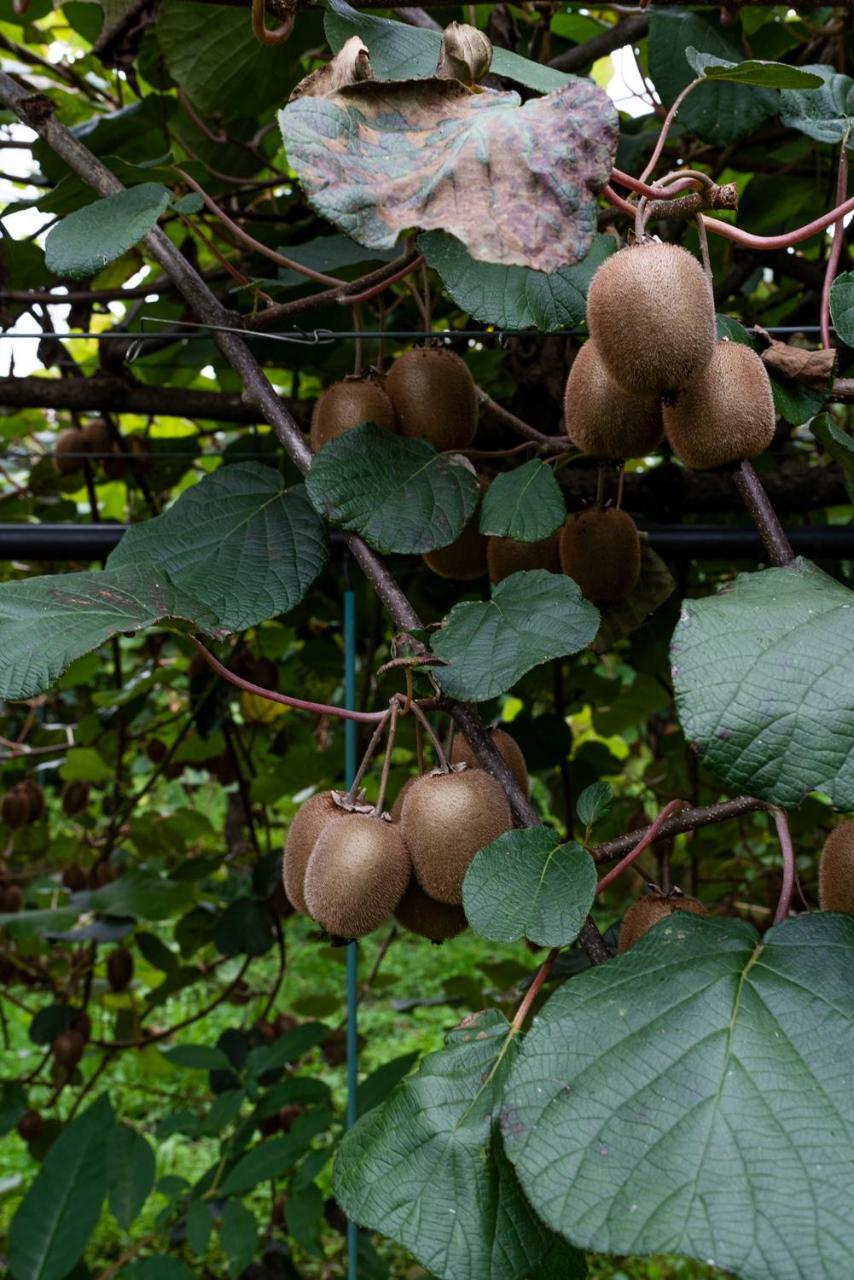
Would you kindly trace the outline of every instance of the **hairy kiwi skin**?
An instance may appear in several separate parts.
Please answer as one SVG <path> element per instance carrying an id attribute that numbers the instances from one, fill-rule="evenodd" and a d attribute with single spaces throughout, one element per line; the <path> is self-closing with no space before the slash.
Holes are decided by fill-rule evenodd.
<path id="1" fill-rule="evenodd" d="M 455 937 L 467 927 L 467 921 L 462 908 L 441 903 L 429 897 L 421 888 L 413 876 L 394 914 L 397 921 L 410 932 L 437 943 Z"/>
<path id="2" fill-rule="evenodd" d="M 710 362 L 716 343 L 715 311 L 711 287 L 697 259 L 681 246 L 647 241 L 621 250 L 607 259 L 595 273 L 589 289 L 587 305 L 588 329 L 612 378 L 629 392 L 643 396 L 660 396 L 681 389 Z"/>
<path id="3" fill-rule="evenodd" d="M 406 780 L 400 790 L 391 809 L 391 817 L 393 822 L 399 822 L 401 817 L 403 804 L 406 795 L 418 778 L 414 776 Z"/>
<path id="4" fill-rule="evenodd" d="M 107 421 L 103 418 L 95 418 L 88 423 L 84 430 L 88 450 L 97 455 L 112 453 L 114 448 L 114 438 Z"/>
<path id="5" fill-rule="evenodd" d="M 564 431 L 584 453 L 598 458 L 623 459 L 645 456 L 656 448 L 664 435 L 660 402 L 656 396 L 638 396 L 624 389 L 611 377 L 594 342 L 591 338 L 577 353 L 568 377 L 564 397 Z"/>
<path id="6" fill-rule="evenodd" d="M 316 453 L 327 443 L 364 422 L 369 422 L 393 432 L 397 431 L 397 421 L 394 409 L 388 395 L 378 381 L 363 379 L 346 379 L 333 384 L 317 399 L 313 411 L 310 432 L 311 449 Z"/>
<path id="7" fill-rule="evenodd" d="M 81 469 L 84 461 L 82 457 L 73 455 L 85 454 L 89 448 L 88 441 L 84 430 L 77 428 L 70 428 L 60 433 L 54 445 L 53 466 L 57 473 L 62 476 L 73 475 Z"/>
<path id="8" fill-rule="evenodd" d="M 653 892 L 634 902 L 625 915 L 621 925 L 618 946 L 618 952 L 622 953 L 629 949 L 660 920 L 680 911 L 698 915 L 708 915 L 708 910 L 698 899 L 677 893 L 665 894 Z"/>
<path id="9" fill-rule="evenodd" d="M 740 343 L 724 341 L 718 343 L 710 363 L 677 397 L 673 405 L 665 405 L 663 413 L 667 437 L 676 455 L 691 469 L 704 470 L 753 457 L 765 450 L 772 443 L 775 427 L 775 412 L 771 387 L 767 371 L 760 357 L 750 348 Z"/>
<path id="10" fill-rule="evenodd" d="M 547 538 L 533 543 L 521 542 L 509 537 L 492 536 L 488 539 L 487 554 L 487 564 L 490 581 L 494 586 L 513 573 L 541 569 L 557 573 L 561 571 L 559 551 L 560 530 Z"/>
<path id="11" fill-rule="evenodd" d="M 530 782 L 526 762 L 520 747 L 513 737 L 501 728 L 496 727 L 489 730 L 489 734 L 496 748 L 505 761 L 513 776 L 523 791 L 528 794 Z M 449 759 L 451 763 L 464 763 L 471 768 L 480 768 L 479 763 L 467 739 L 458 733 L 454 738 Z"/>
<path id="12" fill-rule="evenodd" d="M 0 801 L 0 814 L 4 823 L 13 828 L 24 826 L 30 821 L 31 810 L 29 797 L 23 788 L 19 785 L 3 795 Z"/>
<path id="13" fill-rule="evenodd" d="M 848 821 L 837 826 L 828 836 L 823 847 L 819 864 L 819 900 L 821 910 L 842 912 L 850 914 L 854 913 L 854 821 Z"/>
<path id="14" fill-rule="evenodd" d="M 462 886 L 467 868 L 477 852 L 512 827 L 512 818 L 507 798 L 499 783 L 481 768 L 447 774 L 427 775 L 416 780 L 408 790 L 403 803 L 400 823 L 419 885 L 431 898 L 446 904 L 459 906 L 462 901 Z"/>
<path id="15" fill-rule="evenodd" d="M 305 878 L 305 897 L 309 915 L 329 934 L 343 938 L 360 938 L 370 933 L 391 916 L 403 896 L 411 875 L 410 857 L 398 826 L 374 815 L 353 813 L 326 826 L 316 842 L 308 862 Z"/>
<path id="16" fill-rule="evenodd" d="M 285 892 L 292 905 L 303 914 L 308 914 L 304 885 L 307 865 L 318 837 L 329 822 L 343 816 L 347 813 L 335 803 L 331 791 L 324 791 L 313 796 L 301 806 L 290 825 L 284 849 L 282 876 Z"/>
<path id="17" fill-rule="evenodd" d="M 625 597 L 637 583 L 640 575 L 640 542 L 636 526 L 628 514 L 618 509 L 591 508 L 568 518 L 560 537 L 560 556 L 563 572 L 576 581 L 586 599 L 595 603 L 612 603 Z"/>
<path id="18" fill-rule="evenodd" d="M 464 449 L 470 445 L 477 428 L 478 409 L 475 384 L 463 360 L 453 352 L 438 347 L 419 347 L 405 353 L 396 360 L 387 376 L 386 389 L 397 415 L 401 435 L 427 440 L 439 451 Z"/>

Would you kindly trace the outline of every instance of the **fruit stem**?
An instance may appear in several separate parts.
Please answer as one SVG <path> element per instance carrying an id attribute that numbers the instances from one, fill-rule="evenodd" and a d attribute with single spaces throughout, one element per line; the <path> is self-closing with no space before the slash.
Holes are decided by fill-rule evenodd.
<path id="1" fill-rule="evenodd" d="M 830 327 L 830 292 L 840 262 L 844 235 L 844 219 L 840 218 L 834 225 L 833 239 L 827 262 L 821 297 L 820 312 L 820 329 L 823 348 L 831 348 Z M 848 181 L 848 159 L 847 155 L 848 133 L 842 140 L 838 170 L 836 196 L 837 204 L 841 205 L 845 199 Z"/>
<path id="2" fill-rule="evenodd" d="M 355 803 L 361 783 L 385 729 L 386 724 L 391 713 L 391 708 L 383 713 L 383 717 L 376 727 L 356 772 L 352 783 L 345 798 L 347 804 Z"/>
<path id="3" fill-rule="evenodd" d="M 794 562 L 795 556 L 781 524 L 754 468 L 749 460 L 745 459 L 739 463 L 733 474 L 735 485 L 748 511 L 756 526 L 771 563 L 777 566 L 785 566 Z"/>
<path id="4" fill-rule="evenodd" d="M 770 810 L 774 818 L 781 849 L 783 866 L 783 878 L 778 902 L 773 919 L 773 925 L 777 925 L 787 918 L 790 910 L 795 884 L 796 872 L 795 855 L 786 811 L 773 805 Z"/>
<path id="5" fill-rule="evenodd" d="M 382 814 L 390 769 L 393 749 L 396 735 L 398 711 L 398 704 L 395 699 L 390 706 L 390 718 L 384 758 L 380 779 L 377 799 L 373 810 L 378 817 Z"/>
<path id="6" fill-rule="evenodd" d="M 360 712 L 338 706 L 317 703 L 285 695 L 262 687 L 237 675 L 226 667 L 195 637 L 191 635 L 190 640 L 211 668 L 226 681 L 247 692 L 273 702 L 318 714 L 373 724 L 384 722 L 388 715 L 388 711 L 371 712 Z"/>
<path id="7" fill-rule="evenodd" d="M 684 806 L 685 802 L 680 799 L 673 799 L 661 811 L 632 850 L 605 875 L 598 883 L 596 893 L 601 893 L 623 873 L 658 837 L 668 817 L 676 810 Z"/>
<path id="8" fill-rule="evenodd" d="M 438 737 L 431 726 L 427 717 L 419 706 L 413 702 L 410 708 L 416 718 L 422 725 L 434 749 L 439 767 L 443 773 L 450 773 L 450 767 L 446 754 Z"/>
<path id="9" fill-rule="evenodd" d="M 667 113 L 662 123 L 657 142 L 648 162 L 640 176 L 639 182 L 645 182 L 654 171 L 662 152 L 672 125 L 680 107 L 687 96 L 704 81 L 706 77 L 698 77 L 686 85 L 676 98 Z"/>
<path id="10" fill-rule="evenodd" d="M 521 1029 L 535 999 L 550 973 L 561 948 L 556 947 L 551 950 L 535 976 L 516 1012 L 510 1030 L 510 1036 L 518 1034 Z"/>

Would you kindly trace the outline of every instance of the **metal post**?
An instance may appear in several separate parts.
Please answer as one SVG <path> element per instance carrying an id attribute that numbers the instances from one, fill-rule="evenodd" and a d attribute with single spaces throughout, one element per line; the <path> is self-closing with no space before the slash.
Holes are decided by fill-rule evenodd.
<path id="1" fill-rule="evenodd" d="M 358 1005 L 358 944 L 354 941 L 347 946 L 347 1024 L 346 1047 L 347 1069 L 347 1128 L 352 1127 L 358 1117 L 357 1100 L 358 1076 L 358 1046 L 357 1027 Z M 356 627 L 355 596 L 350 582 L 349 557 L 345 551 L 343 559 L 344 587 L 344 643 L 345 655 L 344 678 L 344 701 L 346 707 L 354 709 L 356 704 Z M 349 719 L 345 723 L 345 784 L 350 787 L 356 771 L 357 741 L 357 723 Z M 358 1280 L 358 1225 L 348 1221 L 347 1232 L 348 1280 Z"/>

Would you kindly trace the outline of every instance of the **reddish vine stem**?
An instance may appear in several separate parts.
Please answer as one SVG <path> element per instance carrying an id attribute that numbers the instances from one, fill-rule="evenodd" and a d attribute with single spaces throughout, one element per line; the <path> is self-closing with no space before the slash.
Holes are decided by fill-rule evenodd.
<path id="1" fill-rule="evenodd" d="M 262 329 L 291 316 L 324 304 L 334 302 L 350 303 L 366 300 L 377 295 L 415 268 L 421 256 L 416 253 L 408 253 L 394 261 L 349 283 L 285 303 L 274 304 L 251 316 L 243 317 L 244 326 L 250 330 Z"/>
<path id="2" fill-rule="evenodd" d="M 225 680 L 244 691 L 273 702 L 318 714 L 353 720 L 359 723 L 374 724 L 383 722 L 388 717 L 388 711 L 368 712 L 361 712 L 329 704 L 322 704 L 285 695 L 258 685 L 239 676 L 226 667 L 195 637 L 190 637 L 193 644 L 211 668 Z"/>
<path id="3" fill-rule="evenodd" d="M 557 947 L 551 950 L 546 959 L 540 967 L 517 1010 L 510 1028 L 510 1035 L 517 1035 L 522 1027 L 534 1001 L 550 973 L 561 949 Z"/>
<path id="4" fill-rule="evenodd" d="M 676 810 L 684 806 L 684 802 L 679 799 L 675 799 L 667 804 L 661 811 L 634 848 L 599 881 L 596 892 L 600 894 L 624 872 L 658 837 L 669 816 Z"/>
<path id="5" fill-rule="evenodd" d="M 749 460 L 743 460 L 733 473 L 735 485 L 755 525 L 772 564 L 776 566 L 785 566 L 794 562 L 795 556 L 784 530 L 754 468 Z"/>
<path id="6" fill-rule="evenodd" d="M 770 810 L 774 818 L 781 850 L 783 866 L 783 878 L 779 897 L 772 924 L 777 925 L 786 919 L 790 911 L 795 885 L 795 877 L 796 867 L 794 850 L 786 811 L 774 805 Z"/>
<path id="7" fill-rule="evenodd" d="M 667 818 L 658 831 L 658 837 L 669 837 L 742 816 L 746 813 L 769 808 L 765 802 L 750 796 L 743 796 L 708 806 L 685 808 Z M 601 863 L 632 850 L 648 831 L 649 827 L 643 827 L 606 842 L 590 850 L 595 861 Z"/>
<path id="8" fill-rule="evenodd" d="M 820 307 L 820 329 L 823 348 L 831 348 L 830 322 L 830 293 L 838 268 L 842 252 L 844 233 L 844 219 L 840 218 L 834 225 L 834 233 L 823 283 Z M 848 182 L 848 156 L 847 152 L 848 136 L 846 135 L 842 142 L 838 170 L 836 194 L 837 205 L 844 203 Z"/>
<path id="9" fill-rule="evenodd" d="M 687 84 L 674 101 L 663 121 L 655 147 L 649 160 L 641 174 L 639 181 L 644 182 L 654 171 L 662 152 L 668 136 L 669 131 L 684 100 L 697 86 L 703 82 L 704 77 L 699 77 Z"/>

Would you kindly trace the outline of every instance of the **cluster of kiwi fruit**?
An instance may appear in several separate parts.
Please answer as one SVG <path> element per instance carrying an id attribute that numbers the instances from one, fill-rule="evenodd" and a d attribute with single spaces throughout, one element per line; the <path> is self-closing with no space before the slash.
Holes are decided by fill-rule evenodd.
<path id="1" fill-rule="evenodd" d="M 506 794 L 493 776 L 479 768 L 467 740 L 457 737 L 447 767 L 408 779 L 389 814 L 352 801 L 331 790 L 316 794 L 301 807 L 291 824 L 284 850 L 282 883 L 293 907 L 317 922 L 331 937 L 345 939 L 364 937 L 392 916 L 409 931 L 438 943 L 454 936 L 467 927 L 462 905 L 462 885 L 467 868 L 477 852 L 513 826 Z M 493 741 L 521 785 L 528 786 L 527 768 L 519 747 L 507 733 L 493 729 Z"/>
<path id="2" fill-rule="evenodd" d="M 136 470 L 144 469 L 148 459 L 148 449 L 140 438 L 132 436 L 125 441 L 108 419 L 96 417 L 83 427 L 77 426 L 64 430 L 56 439 L 53 456 L 53 465 L 59 475 L 68 476 L 76 474 L 86 462 L 100 464 L 107 479 L 120 480 L 127 474 L 129 466 Z"/>
<path id="3" fill-rule="evenodd" d="M 346 378 L 330 386 L 315 403 L 310 430 L 311 447 L 316 452 L 331 440 L 366 422 L 403 436 L 425 439 L 439 451 L 458 450 L 469 448 L 477 428 L 478 410 L 476 387 L 464 360 L 445 347 L 427 345 L 410 350 L 396 359 L 386 375 L 374 372 Z"/>
<path id="4" fill-rule="evenodd" d="M 97 862 L 88 870 L 75 863 L 66 866 L 63 870 L 61 878 L 63 886 L 73 893 L 101 888 L 119 878 L 119 870 L 108 861 L 103 860 Z"/>
<path id="5" fill-rule="evenodd" d="M 766 449 L 774 436 L 775 415 L 770 382 L 763 362 L 750 347 L 718 338 L 712 288 L 696 257 L 680 246 L 645 238 L 609 257 L 594 274 L 587 299 L 587 320 L 590 337 L 574 361 L 567 383 L 564 403 L 566 432 L 583 452 L 602 459 L 623 459 L 646 455 L 665 434 L 676 455 L 691 469 L 712 469 L 753 457 Z"/>
<path id="6" fill-rule="evenodd" d="M 19 783 L 4 793 L 0 802 L 0 816 L 5 824 L 13 829 L 33 824 L 41 820 L 45 812 L 45 799 L 43 789 L 30 778 Z"/>

